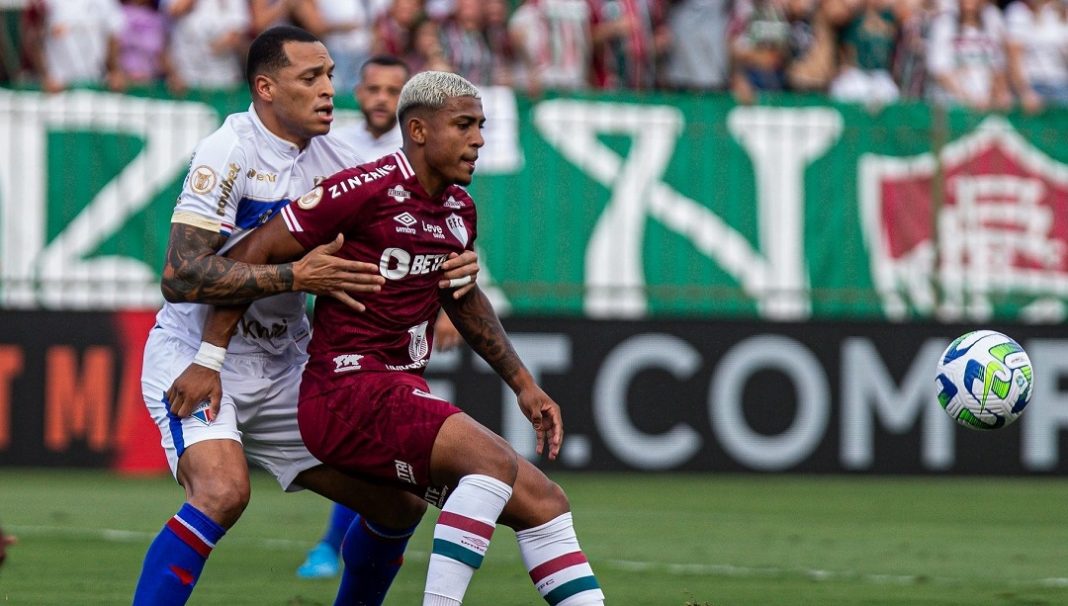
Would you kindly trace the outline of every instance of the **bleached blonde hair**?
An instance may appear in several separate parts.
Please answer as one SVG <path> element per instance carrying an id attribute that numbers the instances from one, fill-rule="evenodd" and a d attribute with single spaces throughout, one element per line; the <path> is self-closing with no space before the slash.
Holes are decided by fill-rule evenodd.
<path id="1" fill-rule="evenodd" d="M 423 107 L 433 110 L 443 108 L 449 99 L 457 97 L 473 97 L 480 100 L 479 90 L 463 77 L 450 72 L 436 71 L 424 71 L 416 74 L 409 79 L 402 89 L 399 97 L 397 115 L 402 121 L 406 112 L 414 108 Z"/>

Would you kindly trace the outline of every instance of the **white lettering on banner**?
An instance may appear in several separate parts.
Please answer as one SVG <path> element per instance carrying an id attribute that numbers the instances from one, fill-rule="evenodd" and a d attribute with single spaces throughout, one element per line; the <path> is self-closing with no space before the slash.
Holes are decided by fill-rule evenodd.
<path id="1" fill-rule="evenodd" d="M 923 424 L 921 459 L 926 469 L 941 470 L 950 468 L 954 461 L 955 425 L 940 407 L 933 404 L 933 371 L 940 355 L 948 343 L 940 340 L 928 340 L 916 354 L 899 387 L 888 373 L 875 345 L 869 339 L 847 338 L 842 342 L 842 396 L 840 458 L 844 468 L 859 470 L 871 468 L 874 463 L 874 435 L 873 418 L 877 416 L 883 428 L 895 433 L 905 433 L 920 420 Z"/>
<path id="2" fill-rule="evenodd" d="M 756 334 L 733 344 L 712 370 L 707 357 L 689 342 L 673 334 L 647 333 L 626 338 L 609 351 L 569 397 L 590 391 L 590 418 L 597 435 L 566 434 L 559 461 L 578 470 L 591 464 L 595 444 L 631 468 L 643 470 L 674 470 L 691 463 L 713 444 L 741 468 L 766 471 L 788 470 L 807 463 L 820 448 L 835 440 L 841 470 L 894 469 L 895 462 L 876 459 L 876 440 L 916 434 L 920 441 L 919 463 L 924 471 L 952 470 L 957 462 L 955 425 L 936 403 L 931 369 L 946 343 L 935 337 L 922 342 L 901 380 L 895 381 L 882 357 L 893 354 L 875 338 L 846 336 L 839 344 L 839 370 L 824 367 L 808 344 L 784 335 Z M 1031 340 L 1022 343 L 1034 360 L 1045 362 L 1036 369 L 1033 399 L 1021 421 L 1020 460 L 1025 472 L 1057 470 L 1060 463 L 1060 438 L 1068 427 L 1068 395 L 1059 384 L 1068 371 L 1068 340 Z M 636 381 L 650 369 L 673 376 L 681 386 L 710 371 L 707 392 L 708 426 L 691 425 L 691 421 L 671 418 L 671 404 L 655 413 L 667 430 L 648 434 L 631 415 L 635 402 L 627 397 Z M 788 377 L 793 393 L 783 393 L 783 400 L 796 402 L 790 426 L 772 435 L 756 432 L 745 416 L 745 392 L 760 373 L 769 371 Z M 516 350 L 540 385 L 547 374 L 568 377 L 575 373 L 573 336 L 563 333 L 525 333 L 511 335 Z M 500 382 L 501 433 L 523 457 L 536 461 L 534 433 L 506 383 Z M 430 371 L 450 373 L 463 370 L 457 353 L 434 358 Z M 431 380 L 432 392 L 454 401 L 458 384 L 444 376 Z M 480 357 L 470 356 L 475 372 L 493 375 L 493 371 Z M 842 377 L 838 389 L 832 389 L 828 376 Z M 566 424 L 569 408 L 581 402 L 562 402 Z M 679 406 L 701 406 L 699 396 Z M 839 426 L 828 422 L 837 409 Z"/>
<path id="3" fill-rule="evenodd" d="M 802 461 L 816 449 L 826 432 L 830 410 L 830 393 L 824 371 L 818 359 L 803 345 L 787 337 L 761 334 L 742 341 L 724 353 L 721 364 L 714 372 L 708 402 L 712 428 L 722 447 L 737 460 L 759 470 L 785 470 Z M 793 424 L 779 435 L 771 436 L 752 431 L 742 411 L 743 397 L 746 384 L 756 372 L 769 369 L 780 371 L 791 379 L 796 389 L 797 410 Z"/>
<path id="4" fill-rule="evenodd" d="M 594 418 L 609 449 L 621 460 L 639 469 L 650 470 L 665 470 L 686 462 L 700 450 L 703 442 L 699 433 L 691 427 L 681 422 L 659 435 L 646 434 L 633 425 L 627 413 L 627 391 L 635 375 L 646 368 L 653 367 L 665 370 L 681 380 L 691 376 L 701 367 L 702 357 L 690 344 L 676 337 L 660 334 L 635 336 L 620 344 L 606 357 L 594 383 Z"/>
<path id="5" fill-rule="evenodd" d="M 579 169 L 612 191 L 612 196 L 595 227 L 586 252 L 586 313 L 594 317 L 642 317 L 646 311 L 642 257 L 647 215 L 688 240 L 697 250 L 715 261 L 758 301 L 762 316 L 779 320 L 806 318 L 811 311 L 807 296 L 808 279 L 803 246 L 804 169 L 831 146 L 842 131 L 842 117 L 830 108 L 736 108 L 728 116 L 728 128 L 750 156 L 756 171 L 759 239 L 763 256 L 754 251 L 746 238 L 703 205 L 679 193 L 661 179 L 683 127 L 683 114 L 674 107 L 591 102 L 561 99 L 542 102 L 534 108 L 534 123 L 548 142 Z M 633 141 L 627 158 L 621 158 L 597 138 L 605 133 L 629 135 Z"/>
<path id="6" fill-rule="evenodd" d="M 0 132 L 19 145 L 0 145 L 0 282 L 4 283 L 0 304 L 14 308 L 42 306 L 53 309 L 93 309 L 102 310 L 157 307 L 162 301 L 156 269 L 141 260 L 119 255 L 88 257 L 150 203 L 155 195 L 187 169 L 189 154 L 199 140 L 219 125 L 219 118 L 211 107 L 200 103 L 147 99 L 87 90 L 69 91 L 53 95 L 0 90 Z M 88 205 L 46 246 L 48 133 L 66 130 L 84 130 L 142 138 L 145 148 L 91 199 Z M 99 288 L 101 278 L 121 281 L 121 287 Z M 155 119 L 162 113 L 174 119 Z"/>
<path id="7" fill-rule="evenodd" d="M 1062 434 L 1068 427 L 1068 395 L 1061 386 L 1062 378 L 1068 375 L 1068 341 L 1049 339 L 1029 339 L 1023 346 L 1035 362 L 1034 381 L 1032 399 L 1025 414 L 1021 417 L 1021 458 L 1025 469 L 1037 471 L 1048 471 L 1056 469 L 1060 463 L 1060 441 Z"/>

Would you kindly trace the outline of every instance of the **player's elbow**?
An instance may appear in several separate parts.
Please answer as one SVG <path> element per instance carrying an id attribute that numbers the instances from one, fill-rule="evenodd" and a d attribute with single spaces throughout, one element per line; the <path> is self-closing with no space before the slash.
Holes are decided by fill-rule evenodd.
<path id="1" fill-rule="evenodd" d="M 166 301 L 170 303 L 196 302 L 195 294 L 197 290 L 196 286 L 199 281 L 199 277 L 189 270 L 167 266 L 164 270 L 161 282 L 161 291 Z"/>

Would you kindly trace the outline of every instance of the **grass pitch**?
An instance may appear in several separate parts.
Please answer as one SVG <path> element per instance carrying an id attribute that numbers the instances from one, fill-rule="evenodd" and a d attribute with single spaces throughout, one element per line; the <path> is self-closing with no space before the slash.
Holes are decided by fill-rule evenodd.
<path id="1" fill-rule="evenodd" d="M 822 477 L 818 476 L 616 475 L 560 474 L 555 476 L 571 497 L 580 540 L 612 605 L 719 606 L 747 605 L 892 606 L 937 605 L 1068 605 L 1068 479 Z M 101 472 L 0 469 L 0 522 L 20 539 L 0 573 L 0 603 L 22 605 L 129 604 L 145 548 L 181 501 L 181 492 L 170 478 L 124 478 Z M 239 524 L 218 544 L 190 604 L 308 605 L 332 603 L 336 581 L 300 581 L 293 572 L 324 527 L 330 505 L 311 493 L 284 495 L 270 477 L 255 475 L 252 502 Z M 526 576 L 511 531 L 501 527 L 467 595 L 467 605 L 543 605 Z M 433 518 L 429 515 L 413 540 L 387 606 L 420 604 Z"/>

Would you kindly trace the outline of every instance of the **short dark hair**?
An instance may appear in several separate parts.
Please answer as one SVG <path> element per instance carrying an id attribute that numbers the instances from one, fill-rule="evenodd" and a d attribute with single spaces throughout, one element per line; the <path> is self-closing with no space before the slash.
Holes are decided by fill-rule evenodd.
<path id="1" fill-rule="evenodd" d="M 367 68 L 372 65 L 387 67 L 398 67 L 403 68 L 406 78 L 411 75 L 410 68 L 406 62 L 400 58 L 393 55 L 383 54 L 379 54 L 373 56 L 368 59 L 361 65 L 359 73 L 361 81 Z"/>
<path id="2" fill-rule="evenodd" d="M 254 88 L 254 81 L 257 75 L 266 72 L 272 73 L 290 64 L 283 46 L 288 42 L 320 42 L 319 38 L 307 31 L 298 27 L 287 25 L 281 25 L 267 29 L 256 37 L 250 45 L 246 62 L 246 79 L 251 92 Z"/>

